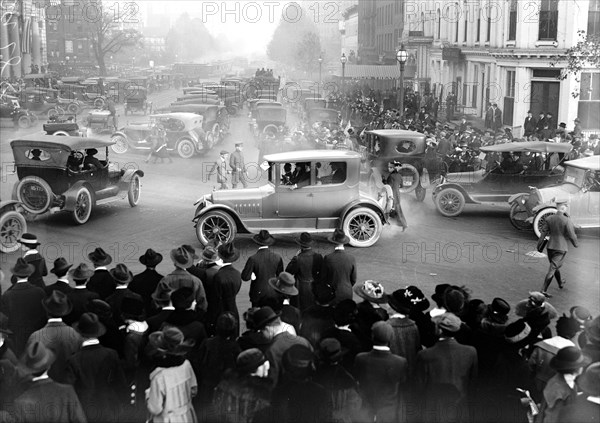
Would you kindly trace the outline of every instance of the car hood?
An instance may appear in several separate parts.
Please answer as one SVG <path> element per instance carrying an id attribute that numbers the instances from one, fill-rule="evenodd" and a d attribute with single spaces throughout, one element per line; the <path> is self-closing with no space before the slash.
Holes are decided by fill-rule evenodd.
<path id="1" fill-rule="evenodd" d="M 542 203 L 548 203 L 553 202 L 555 198 L 561 199 L 572 195 L 578 192 L 581 189 L 576 185 L 568 183 L 564 183 L 562 184 L 538 189 L 541 204 Z"/>
<path id="2" fill-rule="evenodd" d="M 232 204 L 246 201 L 250 202 L 254 201 L 261 200 L 265 197 L 274 193 L 274 185 L 268 184 L 260 187 L 254 188 L 231 189 L 225 190 L 217 190 L 212 193 L 212 199 L 215 204 Z"/>

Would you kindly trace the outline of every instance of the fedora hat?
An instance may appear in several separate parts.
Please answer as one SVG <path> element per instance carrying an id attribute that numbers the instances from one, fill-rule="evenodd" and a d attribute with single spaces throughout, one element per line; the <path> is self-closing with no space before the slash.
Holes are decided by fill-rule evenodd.
<path id="1" fill-rule="evenodd" d="M 576 379 L 577 384 L 582 391 L 587 395 L 596 397 L 600 396 L 600 362 L 594 362 L 587 367 Z"/>
<path id="2" fill-rule="evenodd" d="M 106 302 L 100 299 L 94 298 L 96 299 L 89 300 L 85 307 L 87 312 L 95 314 L 98 318 L 103 319 L 111 319 L 113 314 L 111 306 Z"/>
<path id="3" fill-rule="evenodd" d="M 190 254 L 184 247 L 179 247 L 170 251 L 170 256 L 175 266 L 181 268 L 186 269 L 193 265 L 193 258 Z"/>
<path id="4" fill-rule="evenodd" d="M 117 284 L 125 284 L 130 282 L 134 278 L 132 273 L 124 263 L 118 263 L 115 268 L 110 270 L 110 273 Z"/>
<path id="5" fill-rule="evenodd" d="M 268 231 L 263 229 L 257 234 L 252 237 L 252 240 L 257 244 L 263 246 L 269 246 L 274 244 L 276 240 L 272 237 Z"/>
<path id="6" fill-rule="evenodd" d="M 227 263 L 231 263 L 236 261 L 239 257 L 240 254 L 238 249 L 235 246 L 233 242 L 229 242 L 231 243 L 223 244 L 218 247 L 218 253 L 222 260 Z"/>
<path id="7" fill-rule="evenodd" d="M 161 331 L 157 331 L 150 334 L 148 339 L 150 344 L 158 351 L 171 355 L 185 355 L 192 349 L 195 344 L 193 339 L 186 340 L 181 330 L 173 326 L 166 326 Z"/>
<path id="8" fill-rule="evenodd" d="M 72 304 L 66 294 L 61 291 L 57 290 L 53 290 L 50 296 L 42 300 L 42 304 L 47 313 L 53 317 L 60 317 L 68 315 L 72 309 Z"/>
<path id="9" fill-rule="evenodd" d="M 335 244 L 346 244 L 350 242 L 350 240 L 348 236 L 346 236 L 342 229 L 337 228 L 327 239 L 329 239 L 327 240 Z"/>
<path id="10" fill-rule="evenodd" d="M 75 280 L 86 280 L 90 278 L 90 277 L 94 275 L 94 271 L 88 267 L 85 263 L 81 263 L 74 269 L 72 269 L 68 272 L 71 277 Z"/>
<path id="11" fill-rule="evenodd" d="M 444 300 L 444 295 L 443 297 L 444 292 L 451 286 L 448 284 L 439 284 L 435 286 L 435 291 L 433 295 L 430 297 L 438 304 L 443 304 Z"/>
<path id="12" fill-rule="evenodd" d="M 31 233 L 23 233 L 19 241 L 21 244 L 25 244 L 29 246 L 36 246 L 40 245 L 40 243 L 35 235 Z"/>
<path id="13" fill-rule="evenodd" d="M 185 244 L 181 246 L 189 253 L 193 260 L 195 260 L 199 259 L 199 257 L 196 253 L 194 248 L 190 245 Z"/>
<path id="14" fill-rule="evenodd" d="M 268 281 L 269 285 L 276 291 L 285 295 L 292 296 L 296 296 L 299 292 L 295 285 L 295 280 L 293 275 L 287 272 L 281 272 L 277 278 L 270 278 Z"/>
<path id="15" fill-rule="evenodd" d="M 282 366 L 285 372 L 294 379 L 305 379 L 311 375 L 315 369 L 314 364 L 314 355 L 310 348 L 304 345 L 296 344 L 288 348 L 284 353 L 282 359 Z"/>
<path id="16" fill-rule="evenodd" d="M 549 363 L 550 367 L 560 373 L 574 370 L 584 366 L 585 364 L 585 360 L 581 352 L 578 348 L 573 346 L 568 346 L 570 347 L 565 347 L 559 350 L 554 357 L 553 356 Z"/>
<path id="17" fill-rule="evenodd" d="M 208 246 L 204 248 L 204 249 L 201 256 L 202 260 L 206 262 L 215 262 L 219 259 L 219 255 L 217 251 L 214 247 L 210 246 Z"/>
<path id="18" fill-rule="evenodd" d="M 376 281 L 368 280 L 363 283 L 354 285 L 353 290 L 358 296 L 370 302 L 377 304 L 382 304 L 387 302 L 387 297 L 385 294 L 384 288 L 382 284 Z"/>
<path id="19" fill-rule="evenodd" d="M 279 314 L 274 312 L 272 308 L 268 306 L 265 306 L 255 311 L 252 317 L 253 318 L 254 326 L 255 330 L 260 330 L 264 328 L 267 324 L 273 321 L 279 317 Z"/>
<path id="20" fill-rule="evenodd" d="M 101 266 L 105 266 L 111 263 L 112 261 L 112 257 L 101 248 L 99 247 L 95 249 L 95 250 L 88 254 L 88 259 L 95 265 Z"/>
<path id="21" fill-rule="evenodd" d="M 148 267 L 154 267 L 158 265 L 163 260 L 163 256 L 152 249 L 147 249 L 144 255 L 140 256 L 139 260 L 141 264 L 142 264 Z"/>
<path id="22" fill-rule="evenodd" d="M 306 232 L 300 233 L 300 237 L 295 240 L 295 241 L 299 246 L 303 248 L 307 248 L 312 246 L 314 242 L 311 235 Z"/>
<path id="23" fill-rule="evenodd" d="M 72 263 L 70 265 L 64 257 L 60 257 L 55 260 L 53 264 L 53 268 L 49 271 L 52 273 L 56 274 L 57 272 L 63 274 L 72 267 Z"/>
<path id="24" fill-rule="evenodd" d="M 193 303 L 195 296 L 194 289 L 190 287 L 182 287 L 171 292 L 170 296 L 172 304 L 175 309 L 186 309 L 190 307 Z"/>
<path id="25" fill-rule="evenodd" d="M 124 297 L 121 304 L 121 316 L 124 320 L 128 319 L 136 321 L 144 321 L 146 316 L 143 300 L 135 297 Z"/>
<path id="26" fill-rule="evenodd" d="M 42 373 L 50 368 L 55 359 L 55 354 L 41 342 L 35 339 L 27 344 L 20 362 L 21 366 L 27 373 L 34 374 Z"/>
<path id="27" fill-rule="evenodd" d="M 170 301 L 171 299 L 171 295 L 173 291 L 168 289 L 159 289 L 157 290 L 151 294 L 151 298 L 157 302 L 163 304 L 161 303 L 166 303 Z"/>
<path id="28" fill-rule="evenodd" d="M 73 328 L 79 332 L 83 338 L 96 338 L 101 336 L 106 333 L 106 328 L 104 324 L 100 322 L 98 317 L 95 313 L 87 312 L 82 314 L 78 322 L 73 324 Z"/>
<path id="29" fill-rule="evenodd" d="M 266 357 L 260 349 L 256 348 L 252 348 L 240 352 L 236 359 L 236 367 L 237 371 L 241 374 L 250 374 L 256 371 L 261 365 L 267 361 Z"/>
<path id="30" fill-rule="evenodd" d="M 12 274 L 18 277 L 25 278 L 29 276 L 34 273 L 35 269 L 34 265 L 29 264 L 22 258 L 18 258 L 14 266 L 10 268 Z"/>

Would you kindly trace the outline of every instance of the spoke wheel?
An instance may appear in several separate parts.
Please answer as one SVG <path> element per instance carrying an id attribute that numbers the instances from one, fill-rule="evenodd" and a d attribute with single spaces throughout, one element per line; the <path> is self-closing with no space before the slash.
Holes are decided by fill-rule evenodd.
<path id="1" fill-rule="evenodd" d="M 436 206 L 439 212 L 443 215 L 447 217 L 454 217 L 459 215 L 463 211 L 465 203 L 465 199 L 463 194 L 458 190 L 454 188 L 444 188 L 436 197 Z"/>
<path id="2" fill-rule="evenodd" d="M 546 224 L 546 219 L 550 216 L 557 213 L 557 209 L 552 207 L 553 208 L 548 208 L 544 209 L 537 214 L 533 222 L 533 227 L 535 235 L 539 238 Z"/>
<path id="3" fill-rule="evenodd" d="M 87 222 L 91 214 L 93 203 L 92 196 L 89 190 L 85 187 L 81 187 L 77 192 L 75 196 L 75 204 L 74 209 L 72 213 L 73 220 L 78 224 L 83 224 Z"/>
<path id="4" fill-rule="evenodd" d="M 118 154 L 122 154 L 128 151 L 128 145 L 127 141 L 124 136 L 120 135 L 114 135 L 111 139 L 116 143 L 112 145 L 111 146 L 112 151 Z"/>
<path id="5" fill-rule="evenodd" d="M 128 195 L 128 200 L 131 207 L 135 207 L 138 205 L 141 193 L 141 182 L 140 178 L 138 174 L 134 174 L 129 184 Z"/>
<path id="6" fill-rule="evenodd" d="M 198 220 L 196 227 L 196 233 L 199 240 L 204 246 L 208 245 L 211 241 L 217 240 L 221 243 L 227 243 L 231 241 L 235 238 L 237 231 L 236 225 L 230 215 L 225 212 L 216 210 L 207 213 Z"/>
<path id="7" fill-rule="evenodd" d="M 177 145 L 177 151 L 179 156 L 184 159 L 187 159 L 192 158 L 195 152 L 195 147 L 193 143 L 193 142 L 188 139 L 185 139 L 180 141 Z"/>
<path id="8" fill-rule="evenodd" d="M 516 202 L 511 205 L 510 213 L 509 216 L 511 224 L 518 230 L 527 230 L 532 228 L 532 224 L 525 221 L 529 216 L 527 209 L 521 204 Z"/>
<path id="9" fill-rule="evenodd" d="M 20 248 L 20 244 L 18 241 L 21 237 L 21 235 L 27 231 L 27 225 L 24 216 L 17 211 L 11 210 L 2 214 L 0 218 L 0 252 L 7 253 L 14 252 Z"/>
<path id="10" fill-rule="evenodd" d="M 344 220 L 343 227 L 344 231 L 350 239 L 350 245 L 356 247 L 367 247 L 371 246 L 377 242 L 381 234 L 383 225 L 380 218 L 376 212 L 368 208 L 360 207 L 349 212 Z"/>

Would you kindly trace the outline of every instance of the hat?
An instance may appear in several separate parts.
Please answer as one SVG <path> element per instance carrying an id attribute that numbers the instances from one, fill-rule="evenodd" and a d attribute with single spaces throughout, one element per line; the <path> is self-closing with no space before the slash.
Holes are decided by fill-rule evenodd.
<path id="1" fill-rule="evenodd" d="M 557 126 L 564 128 L 566 128 L 566 123 L 562 122 Z"/>
<path id="2" fill-rule="evenodd" d="M 454 333 L 459 331 L 461 327 L 461 321 L 455 314 L 451 313 L 443 313 L 443 314 L 433 317 L 432 320 L 438 327 L 448 332 Z"/>
<path id="3" fill-rule="evenodd" d="M 545 302 L 546 298 L 542 293 L 537 291 L 532 291 L 534 292 L 529 292 L 529 299 L 537 305 L 540 306 Z"/>
<path id="4" fill-rule="evenodd" d="M 505 339 L 508 343 L 513 344 L 517 343 L 525 339 L 529 336 L 531 332 L 531 328 L 527 322 L 523 319 L 520 319 L 506 326 L 504 334 Z"/>
<path id="5" fill-rule="evenodd" d="M 355 284 L 353 287 L 353 291 L 360 297 L 370 302 L 377 304 L 382 304 L 387 302 L 387 298 L 385 294 L 383 285 L 376 281 L 372 280 L 368 280 L 361 284 Z"/>
<path id="6" fill-rule="evenodd" d="M 580 122 L 579 118 L 575 118 L 574 121 L 574 122 L 579 123 Z"/>
<path id="7" fill-rule="evenodd" d="M 339 302 L 335 305 L 333 313 L 333 317 L 334 323 L 338 326 L 345 326 L 350 324 L 354 322 L 355 318 L 358 313 L 358 308 L 356 303 L 351 299 L 346 299 Z"/>
<path id="8" fill-rule="evenodd" d="M 295 240 L 297 244 L 304 248 L 306 248 L 312 246 L 314 242 L 311 235 L 306 232 L 302 232 L 304 233 L 301 233 L 299 238 Z"/>
<path id="9" fill-rule="evenodd" d="M 29 276 L 34 273 L 35 269 L 34 265 L 29 264 L 22 258 L 18 258 L 14 266 L 10 268 L 12 274 L 18 277 L 25 278 Z"/>
<path id="10" fill-rule="evenodd" d="M 563 316 L 559 317 L 556 323 L 556 331 L 557 335 L 567 339 L 571 339 L 580 331 L 581 327 L 578 321 L 572 317 L 569 317 L 563 314 Z"/>
<path id="11" fill-rule="evenodd" d="M 575 306 L 570 309 L 570 312 L 571 316 L 581 324 L 586 322 L 589 320 L 591 320 L 592 316 L 590 312 L 587 308 L 580 306 Z"/>
<path id="12" fill-rule="evenodd" d="M 50 271 L 51 273 L 55 273 L 57 272 L 62 274 L 66 271 L 72 267 L 72 264 L 69 264 L 64 257 L 58 257 L 54 262 L 53 267 Z"/>
<path id="13" fill-rule="evenodd" d="M 140 256 L 139 260 L 141 264 L 142 264 L 148 267 L 153 267 L 157 266 L 161 261 L 162 263 L 163 258 L 162 254 L 158 253 L 152 249 L 147 249 L 144 255 Z"/>
<path id="14" fill-rule="evenodd" d="M 337 228 L 333 233 L 333 234 L 328 237 L 328 241 L 329 241 L 335 244 L 346 244 L 350 242 L 350 240 L 348 236 L 346 236 L 342 229 Z"/>
<path id="15" fill-rule="evenodd" d="M 96 338 L 101 336 L 106 333 L 106 328 L 103 323 L 100 322 L 98 317 L 95 313 L 87 312 L 82 314 L 78 322 L 77 322 L 72 325 L 74 329 L 78 331 L 84 338 Z"/>
<path id="16" fill-rule="evenodd" d="M 188 353 L 196 342 L 192 339 L 186 340 L 183 333 L 179 328 L 172 326 L 166 326 L 161 331 L 157 331 L 150 334 L 148 339 L 150 344 L 157 350 L 170 355 L 184 355 Z"/>
<path id="17" fill-rule="evenodd" d="M 324 338 L 319 342 L 318 349 L 318 356 L 323 362 L 330 363 L 334 363 L 338 361 L 344 354 L 340 343 L 338 339 L 332 338 Z"/>
<path id="18" fill-rule="evenodd" d="M 86 311 L 90 313 L 94 313 L 96 315 L 101 319 L 110 319 L 112 316 L 112 309 L 110 305 L 104 301 L 99 299 L 93 299 L 89 300 L 85 307 Z"/>
<path id="19" fill-rule="evenodd" d="M 236 261 L 239 257 L 240 254 L 238 249 L 236 249 L 234 243 L 230 242 L 231 243 L 223 244 L 218 247 L 218 253 L 222 260 L 227 263 L 231 263 Z"/>
<path id="20" fill-rule="evenodd" d="M 416 309 L 420 311 L 425 311 L 429 306 L 429 302 L 420 289 L 414 286 L 410 286 L 406 288 L 394 291 L 391 295 L 387 295 L 387 301 L 391 308 L 400 313 L 405 314 L 410 313 L 411 309 Z"/>
<path id="21" fill-rule="evenodd" d="M 194 294 L 194 289 L 189 287 L 182 287 L 171 292 L 170 297 L 172 304 L 175 309 L 186 309 L 190 307 L 193 303 L 195 297 Z"/>
<path id="22" fill-rule="evenodd" d="M 192 266 L 193 262 L 193 258 L 186 249 L 182 247 L 179 247 L 170 251 L 170 256 L 175 266 L 180 268 L 187 269 L 188 267 Z"/>
<path id="23" fill-rule="evenodd" d="M 276 291 L 285 295 L 292 296 L 298 295 L 298 290 L 295 286 L 295 280 L 293 275 L 287 272 L 281 272 L 277 278 L 270 278 L 268 281 L 269 285 Z"/>
<path id="24" fill-rule="evenodd" d="M 489 310 L 493 313 L 497 315 L 501 315 L 504 316 L 509 314 L 511 308 L 509 304 L 504 300 L 500 298 L 494 298 L 492 302 L 489 307 Z"/>
<path id="25" fill-rule="evenodd" d="M 587 395 L 596 397 L 600 395 L 600 362 L 594 362 L 584 369 L 583 373 L 576 378 L 577 386 Z"/>
<path id="26" fill-rule="evenodd" d="M 112 261 L 112 257 L 103 250 L 103 249 L 99 247 L 95 249 L 95 250 L 88 254 L 88 258 L 94 265 L 103 266 L 110 264 Z"/>
<path id="27" fill-rule="evenodd" d="M 257 234 L 252 237 L 252 240 L 257 244 L 263 246 L 269 246 L 274 244 L 275 240 L 270 234 L 268 231 L 263 229 Z"/>
<path id="28" fill-rule="evenodd" d="M 55 354 L 41 342 L 38 340 L 34 340 L 27 343 L 24 354 L 21 359 L 21 367 L 25 369 L 28 373 L 39 374 L 49 369 L 55 360 Z"/>
<path id="29" fill-rule="evenodd" d="M 216 323 L 216 333 L 222 336 L 227 337 L 231 336 L 237 333 L 237 320 L 233 313 L 229 312 L 222 312 L 218 317 Z"/>
<path id="30" fill-rule="evenodd" d="M 331 285 L 327 283 L 316 283 L 316 282 L 312 284 L 312 292 L 314 296 L 316 302 L 320 304 L 328 304 L 333 301 L 336 297 L 335 289 Z"/>
<path id="31" fill-rule="evenodd" d="M 442 304 L 443 302 L 443 296 L 444 292 L 451 286 L 448 284 L 437 284 L 435 288 L 435 293 L 430 297 L 438 304 Z"/>
<path id="32" fill-rule="evenodd" d="M 88 267 L 86 263 L 81 263 L 74 269 L 72 269 L 68 272 L 71 277 L 75 280 L 86 280 L 90 278 L 90 277 L 94 275 L 94 271 Z"/>
<path id="33" fill-rule="evenodd" d="M 391 325 L 383 321 L 378 321 L 373 324 L 371 328 L 371 332 L 373 344 L 378 345 L 387 345 L 391 340 L 393 336 L 394 331 Z"/>
<path id="34" fill-rule="evenodd" d="M 309 347 L 299 344 L 295 344 L 288 348 L 284 353 L 282 359 L 282 366 L 285 372 L 294 379 L 305 379 L 313 373 L 314 369 L 314 354 Z"/>
<path id="35" fill-rule="evenodd" d="M 67 315 L 71 312 L 72 308 L 72 303 L 68 298 L 66 294 L 61 291 L 57 290 L 53 290 L 51 294 L 46 299 L 42 300 L 42 304 L 47 313 L 53 317 L 61 317 Z"/>
<path id="36" fill-rule="evenodd" d="M 40 245 L 40 243 L 35 235 L 30 233 L 23 233 L 19 241 L 21 244 L 25 244 L 31 246 L 35 246 Z"/>
<path id="37" fill-rule="evenodd" d="M 444 304 L 447 311 L 454 313 L 461 313 L 464 308 L 466 301 L 465 295 L 461 290 L 454 287 L 449 287 L 444 293 Z"/>
<path id="38" fill-rule="evenodd" d="M 243 146 L 243 142 L 238 142 L 240 143 L 235 143 L 235 147 Z"/>
<path id="39" fill-rule="evenodd" d="M 275 313 L 271 307 L 265 306 L 255 311 L 253 315 L 254 327 L 256 330 L 260 330 L 264 328 L 267 324 L 273 321 L 279 317 L 279 314 Z"/>
<path id="40" fill-rule="evenodd" d="M 220 153 L 220 155 L 224 155 L 229 154 L 229 152 L 225 150 L 221 150 Z"/>
<path id="41" fill-rule="evenodd" d="M 110 270 L 110 273 L 114 280 L 118 284 L 126 284 L 130 282 L 134 278 L 132 273 L 124 263 L 118 263 L 115 268 Z"/>
<path id="42" fill-rule="evenodd" d="M 201 256 L 202 260 L 206 262 L 216 262 L 219 258 L 217 251 L 214 247 L 208 246 L 204 248 L 204 249 Z"/>
<path id="43" fill-rule="evenodd" d="M 121 316 L 124 320 L 127 319 L 138 321 L 144 321 L 146 316 L 143 300 L 136 297 L 124 297 L 121 303 L 120 312 L 121 310 Z"/>
<path id="44" fill-rule="evenodd" d="M 151 294 L 151 298 L 155 300 L 156 302 L 161 304 L 163 303 L 167 303 L 172 300 L 171 299 L 171 295 L 173 291 L 168 289 L 159 289 L 157 290 Z"/>
<path id="45" fill-rule="evenodd" d="M 98 153 L 98 150 L 94 148 L 90 148 L 86 150 L 86 153 L 89 155 L 94 155 Z"/>
<path id="46" fill-rule="evenodd" d="M 199 256 L 195 253 L 195 249 L 190 245 L 183 244 L 182 247 L 183 248 L 188 252 L 193 259 L 194 260 L 200 259 L 199 258 Z"/>
<path id="47" fill-rule="evenodd" d="M 559 350 L 554 357 L 552 357 L 549 363 L 550 367 L 560 373 L 569 371 L 577 369 L 585 365 L 585 361 L 583 356 L 581 352 L 578 348 L 573 346 L 568 346 L 570 347 L 565 347 Z"/>
<path id="48" fill-rule="evenodd" d="M 8 328 L 8 317 L 4 314 L 0 312 L 0 333 L 4 333 L 9 335 L 14 333 L 13 332 L 13 331 Z"/>
<path id="49" fill-rule="evenodd" d="M 263 352 L 257 348 L 250 348 L 250 349 L 240 352 L 236 360 L 236 367 L 237 371 L 241 374 L 250 374 L 255 372 L 261 365 L 267 361 L 267 359 Z"/>
<path id="50" fill-rule="evenodd" d="M 600 344 L 600 316 L 598 316 L 592 320 L 588 321 L 585 325 L 584 331 L 589 341 L 590 341 L 596 344 Z"/>

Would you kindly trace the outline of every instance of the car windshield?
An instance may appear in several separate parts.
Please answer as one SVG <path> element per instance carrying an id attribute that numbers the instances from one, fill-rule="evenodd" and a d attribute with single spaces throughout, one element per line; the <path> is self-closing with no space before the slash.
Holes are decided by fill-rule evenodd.
<path id="1" fill-rule="evenodd" d="M 582 187 L 585 179 L 586 171 L 587 170 L 579 168 L 572 166 L 567 166 L 563 180 L 566 183 L 570 183 Z"/>

